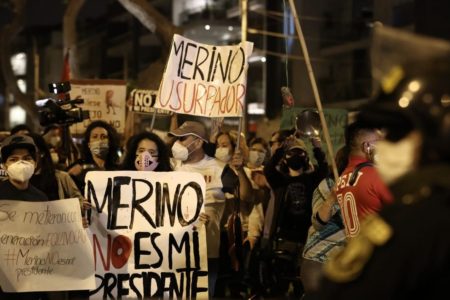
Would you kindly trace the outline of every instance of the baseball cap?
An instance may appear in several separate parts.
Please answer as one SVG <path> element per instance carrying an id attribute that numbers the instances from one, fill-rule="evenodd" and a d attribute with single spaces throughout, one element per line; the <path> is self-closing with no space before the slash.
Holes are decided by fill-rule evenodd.
<path id="1" fill-rule="evenodd" d="M 20 135 L 16 134 L 17 135 L 12 135 L 8 137 L 2 142 L 1 147 L 1 158 L 4 163 L 11 154 L 13 150 L 18 149 L 25 148 L 23 149 L 28 149 L 35 159 L 36 157 L 37 148 L 32 138 L 28 136 L 24 135 Z"/>
<path id="2" fill-rule="evenodd" d="M 300 149 L 306 152 L 307 150 L 307 148 L 305 144 L 302 139 L 295 138 L 289 145 L 287 149 L 288 150 L 296 149 Z"/>
<path id="3" fill-rule="evenodd" d="M 208 142 L 207 138 L 206 129 L 204 125 L 202 123 L 194 121 L 186 121 L 178 128 L 169 132 L 169 135 L 180 137 L 184 136 L 193 135 L 199 138 L 200 138 L 206 142 Z"/>

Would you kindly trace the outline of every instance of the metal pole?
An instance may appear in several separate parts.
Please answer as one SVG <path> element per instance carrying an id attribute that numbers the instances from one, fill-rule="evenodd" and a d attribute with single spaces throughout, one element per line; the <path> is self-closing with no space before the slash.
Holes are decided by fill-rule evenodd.
<path id="1" fill-rule="evenodd" d="M 150 132 L 153 132 L 156 115 L 156 113 L 157 111 L 155 107 L 154 110 L 152 117 L 150 128 Z"/>
<path id="2" fill-rule="evenodd" d="M 315 79 L 310 60 L 309 55 L 304 37 L 299 20 L 296 9 L 295 5 L 294 0 L 289 0 L 291 10 L 294 17 L 295 25 L 305 61 L 309 77 L 313 91 L 316 104 L 319 114 L 320 118 L 329 155 L 336 184 L 338 180 L 338 173 L 336 164 L 334 158 L 334 153 L 328 129 L 326 121 L 324 115 L 321 102 L 320 97 Z"/>
<path id="3" fill-rule="evenodd" d="M 248 1 L 246 0 L 241 0 L 241 42 L 243 43 L 247 41 L 247 32 L 248 26 L 247 17 Z M 243 108 L 242 115 L 239 119 L 238 134 L 236 144 L 236 150 L 237 152 L 240 148 L 240 139 L 241 133 L 243 129 L 243 125 L 244 123 L 244 127 L 246 123 L 246 115 L 247 111 L 246 107 L 247 105 L 244 100 L 244 106 Z M 244 128 L 245 131 L 245 127 Z"/>

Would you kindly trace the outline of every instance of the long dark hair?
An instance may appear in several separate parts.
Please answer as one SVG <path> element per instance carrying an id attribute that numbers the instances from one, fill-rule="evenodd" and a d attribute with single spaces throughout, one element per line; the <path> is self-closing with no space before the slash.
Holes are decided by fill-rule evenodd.
<path id="1" fill-rule="evenodd" d="M 30 182 L 36 187 L 46 194 L 51 200 L 55 200 L 60 198 L 51 199 L 55 197 L 50 197 L 53 195 L 57 195 L 57 179 L 55 173 L 55 168 L 51 158 L 50 152 L 45 141 L 43 137 L 35 133 L 29 133 L 28 135 L 33 139 L 38 149 L 38 157 L 37 161 L 40 172 L 40 176 L 33 176 Z M 56 188 L 56 194 L 55 193 L 55 186 Z"/>
<path id="2" fill-rule="evenodd" d="M 84 137 L 82 144 L 82 153 L 85 163 L 90 164 L 96 164 L 93 158 L 89 147 L 90 135 L 93 130 L 98 127 L 103 128 L 108 132 L 108 140 L 109 148 L 107 157 L 105 159 L 105 170 L 113 170 L 117 168 L 118 156 L 118 152 L 120 148 L 118 134 L 116 130 L 112 126 L 106 122 L 102 120 L 96 120 L 89 124 L 85 132 Z"/>
<path id="3" fill-rule="evenodd" d="M 126 148 L 126 153 L 124 157 L 123 161 L 120 167 L 121 170 L 136 170 L 135 164 L 136 156 L 136 152 L 139 144 L 142 140 L 147 139 L 152 141 L 156 144 L 158 151 L 158 165 L 155 171 L 173 171 L 170 162 L 170 154 L 169 150 L 167 146 L 161 138 L 157 135 L 151 132 L 142 132 L 131 137 L 127 143 Z"/>

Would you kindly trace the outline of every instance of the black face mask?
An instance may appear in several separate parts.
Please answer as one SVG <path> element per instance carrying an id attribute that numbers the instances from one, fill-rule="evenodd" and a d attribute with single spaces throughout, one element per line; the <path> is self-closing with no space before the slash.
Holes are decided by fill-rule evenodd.
<path id="1" fill-rule="evenodd" d="M 287 158 L 286 159 L 287 166 L 293 170 L 297 171 L 303 168 L 307 165 L 307 158 L 305 155 L 301 155 L 295 154 L 297 155 L 293 155 Z"/>

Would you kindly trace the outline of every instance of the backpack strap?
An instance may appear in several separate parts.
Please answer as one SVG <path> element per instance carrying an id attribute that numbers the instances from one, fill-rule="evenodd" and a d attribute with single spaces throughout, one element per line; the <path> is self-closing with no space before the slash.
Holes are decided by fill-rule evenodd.
<path id="1" fill-rule="evenodd" d="M 353 186 L 357 178 L 359 171 L 363 168 L 369 166 L 373 166 L 373 163 L 369 162 L 364 162 L 357 165 L 356 166 L 349 180 L 349 185 Z"/>

